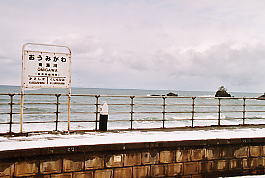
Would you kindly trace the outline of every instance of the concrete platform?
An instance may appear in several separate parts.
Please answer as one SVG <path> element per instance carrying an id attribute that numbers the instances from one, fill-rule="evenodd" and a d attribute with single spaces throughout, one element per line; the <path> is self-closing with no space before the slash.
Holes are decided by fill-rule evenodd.
<path id="1" fill-rule="evenodd" d="M 223 139 L 240 138 L 249 138 L 256 137 L 256 138 L 265 136 L 265 128 L 261 127 L 244 128 L 232 127 L 227 128 L 218 128 L 199 129 L 171 130 L 149 131 L 131 131 L 109 132 L 95 132 L 68 134 L 31 134 L 27 136 L 13 137 L 0 137 L 0 151 L 24 149 L 37 148 L 56 147 L 69 146 L 92 145 L 106 144 L 125 143 L 131 143 L 154 142 L 172 141 L 193 140 Z"/>

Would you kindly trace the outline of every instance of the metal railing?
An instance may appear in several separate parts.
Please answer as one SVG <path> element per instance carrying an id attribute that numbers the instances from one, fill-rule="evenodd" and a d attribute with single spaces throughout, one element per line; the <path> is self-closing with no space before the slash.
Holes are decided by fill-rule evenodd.
<path id="1" fill-rule="evenodd" d="M 2 93 L 0 96 L 0 133 L 16 133 L 20 132 L 19 127 L 22 122 L 24 132 L 47 131 L 76 131 L 78 130 L 93 131 L 98 131 L 99 115 L 99 106 L 106 100 L 109 106 L 109 130 L 155 129 L 160 128 L 195 127 L 234 125 L 265 124 L 265 101 L 257 98 L 245 97 L 234 97 L 230 98 L 212 97 L 189 97 L 159 96 L 136 96 L 104 95 L 71 94 L 71 119 L 67 120 L 67 100 L 68 94 L 24 94 L 25 100 L 23 107 L 23 120 L 19 121 L 20 112 L 19 108 L 21 104 L 20 99 L 21 93 Z"/>

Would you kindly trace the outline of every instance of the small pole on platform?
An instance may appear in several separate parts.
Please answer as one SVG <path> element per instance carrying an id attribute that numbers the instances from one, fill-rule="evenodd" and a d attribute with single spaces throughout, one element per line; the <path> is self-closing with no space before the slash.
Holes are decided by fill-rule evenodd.
<path id="1" fill-rule="evenodd" d="M 195 106 L 195 98 L 197 97 L 192 97 L 192 119 L 191 117 L 192 123 L 192 127 L 194 127 L 194 120 Z"/>
<path id="2" fill-rule="evenodd" d="M 218 106 L 218 126 L 222 125 L 221 124 L 220 122 L 221 118 L 221 98 L 218 98 L 219 101 Z"/>
<path id="3" fill-rule="evenodd" d="M 62 94 L 58 94 L 54 95 L 56 96 L 56 121 L 55 119 L 56 126 L 55 131 L 58 131 L 58 127 L 59 113 L 59 98 L 61 95 Z"/>
<path id="4" fill-rule="evenodd" d="M 14 94 L 9 94 L 10 98 L 10 120 L 9 125 L 10 123 L 9 128 L 9 133 L 12 133 L 12 129 L 13 117 L 13 100 Z"/>
<path id="5" fill-rule="evenodd" d="M 23 131 L 23 118 L 24 102 L 24 92 L 25 88 L 24 88 L 25 86 L 23 74 L 24 75 L 23 71 L 24 73 L 24 49 L 26 45 L 25 43 L 22 48 L 22 64 L 21 68 L 22 66 L 21 75 L 21 86 L 20 101 L 20 133 L 24 132 Z"/>
<path id="6" fill-rule="evenodd" d="M 163 126 L 161 127 L 165 128 L 165 120 L 166 106 L 166 97 L 163 97 L 163 113 L 162 111 L 163 116 L 162 121 L 163 119 Z"/>
<path id="7" fill-rule="evenodd" d="M 99 130 L 102 131 L 107 131 L 108 114 L 108 106 L 106 102 L 104 102 L 104 104 L 100 107 L 100 111 L 99 124 Z"/>
<path id="8" fill-rule="evenodd" d="M 96 109 L 96 115 L 95 128 L 96 132 L 98 129 L 98 123 L 99 109 L 99 99 L 100 95 L 96 95 L 95 98 L 96 96 L 96 105 L 95 103 Z"/>
<path id="9" fill-rule="evenodd" d="M 20 133 L 24 132 L 23 131 L 23 118 L 24 104 L 24 90 L 21 91 L 20 106 Z"/>
<path id="10" fill-rule="evenodd" d="M 71 102 L 71 94 L 69 91 L 68 98 L 68 133 L 70 130 L 70 114 L 71 110 L 70 112 Z"/>
<path id="11" fill-rule="evenodd" d="M 243 101 L 243 125 L 245 125 L 246 113 L 246 99 L 244 96 Z"/>
<path id="12" fill-rule="evenodd" d="M 131 100 L 131 105 L 130 103 L 131 108 L 130 117 L 130 121 L 131 127 L 130 128 L 132 131 L 133 127 L 133 120 L 134 106 L 134 97 L 136 96 L 130 96 Z"/>

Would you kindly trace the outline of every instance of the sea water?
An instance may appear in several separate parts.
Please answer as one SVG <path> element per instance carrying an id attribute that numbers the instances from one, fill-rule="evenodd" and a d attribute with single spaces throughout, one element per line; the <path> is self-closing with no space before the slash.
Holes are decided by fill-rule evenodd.
<path id="1" fill-rule="evenodd" d="M 71 96 L 71 112 L 70 119 L 71 121 L 70 130 L 95 130 L 98 126 L 95 121 L 96 119 L 96 97 L 93 95 L 100 95 L 99 100 L 99 104 L 106 102 L 109 104 L 109 116 L 108 129 L 127 129 L 132 128 L 137 129 L 141 128 L 182 127 L 188 127 L 192 126 L 192 98 L 181 98 L 184 97 L 198 97 L 194 100 L 195 104 L 193 119 L 194 118 L 193 126 L 201 126 L 218 125 L 218 119 L 220 116 L 220 125 L 238 125 L 243 123 L 243 99 L 225 99 L 221 100 L 221 113 L 219 117 L 219 100 L 214 98 L 215 92 L 197 91 L 152 90 L 130 89 L 112 89 L 90 88 L 72 88 L 71 94 L 84 94 L 92 96 Z M 23 131 L 51 131 L 56 129 L 56 125 L 55 121 L 56 117 L 56 97 L 44 95 L 26 95 L 24 100 Z M 265 100 L 247 99 L 246 102 L 245 124 L 265 124 Z M 10 96 L 6 95 L 0 95 L 0 133 L 8 132 L 10 128 L 9 121 L 10 123 Z M 58 123 L 58 130 L 68 130 L 67 121 L 67 96 L 61 96 L 60 99 Z M 14 99 L 12 122 L 16 123 L 11 128 L 13 132 L 19 132 L 20 112 L 20 96 L 15 94 Z M 58 89 L 39 89 L 25 91 L 25 93 L 34 94 L 50 94 L 62 93 L 66 94 L 68 90 Z M 0 86 L 0 93 L 20 93 L 20 88 L 13 86 Z M 166 98 L 166 107 L 162 106 L 164 101 L 162 97 L 145 97 L 152 95 L 164 95 L 170 92 L 177 93 L 180 97 Z M 233 97 L 257 97 L 262 93 L 252 93 L 230 92 Z M 132 101 L 129 96 L 138 96 L 133 99 L 133 110 L 130 105 Z M 165 109 L 166 115 L 161 114 Z M 104 95 L 110 95 L 115 97 L 108 97 Z M 124 95 L 129 97 L 117 97 Z M 129 112 L 134 111 L 133 115 Z M 133 121 L 131 124 L 131 118 Z"/>

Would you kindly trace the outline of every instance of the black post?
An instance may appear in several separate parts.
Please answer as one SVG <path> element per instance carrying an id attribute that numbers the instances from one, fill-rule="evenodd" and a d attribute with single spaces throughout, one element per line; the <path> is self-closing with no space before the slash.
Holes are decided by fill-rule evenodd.
<path id="1" fill-rule="evenodd" d="M 243 125 L 245 125 L 245 124 L 246 114 L 245 116 L 246 112 L 246 99 L 244 96 L 243 101 Z"/>
<path id="2" fill-rule="evenodd" d="M 132 131 L 133 127 L 133 120 L 134 106 L 134 96 L 130 96 L 131 100 L 131 102 L 130 107 L 131 105 L 130 119 L 131 128 L 130 128 Z"/>
<path id="3" fill-rule="evenodd" d="M 194 120 L 195 106 L 195 98 L 197 97 L 192 97 L 192 127 L 194 127 Z"/>
<path id="4" fill-rule="evenodd" d="M 96 105 L 95 103 L 96 109 L 96 113 L 95 111 L 96 115 L 95 128 L 96 131 L 99 129 L 97 128 L 98 126 L 97 127 L 98 121 L 99 107 L 99 99 L 100 95 L 96 95 L 95 98 L 96 96 Z"/>
<path id="5" fill-rule="evenodd" d="M 101 107 L 99 122 L 99 131 L 107 131 L 108 114 L 108 107 L 107 103 L 104 103 Z"/>
<path id="6" fill-rule="evenodd" d="M 55 122 L 56 124 L 55 131 L 59 130 L 58 129 L 58 125 L 59 115 L 59 98 L 61 95 L 62 94 L 57 94 L 55 95 L 56 97 L 56 118 Z"/>
<path id="7" fill-rule="evenodd" d="M 220 126 L 221 122 L 220 124 L 221 116 L 221 98 L 218 98 L 219 102 L 218 107 L 218 126 Z"/>
<path id="8" fill-rule="evenodd" d="M 165 128 L 165 120 L 166 106 L 166 97 L 163 97 L 163 112 L 162 110 L 163 118 L 163 128 Z"/>
<path id="9" fill-rule="evenodd" d="M 9 130 L 10 135 L 12 132 L 12 126 L 13 120 L 12 122 L 13 118 L 13 100 L 14 94 L 9 94 L 10 98 L 10 115 Z"/>
<path id="10" fill-rule="evenodd" d="M 104 115 L 100 114 L 99 123 L 99 131 L 107 131 L 107 125 L 108 119 L 108 115 Z"/>

